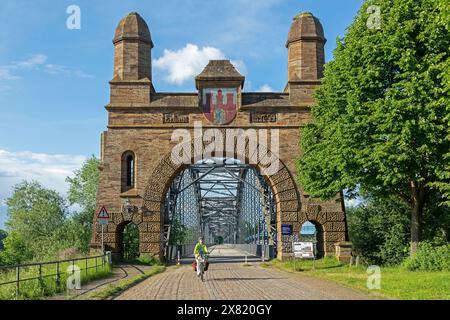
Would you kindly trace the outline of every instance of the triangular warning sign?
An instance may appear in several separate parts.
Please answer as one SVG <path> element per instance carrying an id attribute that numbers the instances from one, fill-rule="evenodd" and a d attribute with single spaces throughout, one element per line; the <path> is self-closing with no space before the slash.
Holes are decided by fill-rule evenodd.
<path id="1" fill-rule="evenodd" d="M 97 216 L 97 218 L 102 219 L 109 219 L 109 215 L 104 205 L 99 212 Z"/>

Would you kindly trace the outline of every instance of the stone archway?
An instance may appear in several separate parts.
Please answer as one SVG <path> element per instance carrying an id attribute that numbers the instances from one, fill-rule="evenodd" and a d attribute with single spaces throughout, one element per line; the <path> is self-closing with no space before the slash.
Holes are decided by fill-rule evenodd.
<path id="1" fill-rule="evenodd" d="M 146 187 L 143 202 L 144 211 L 143 218 L 146 223 L 148 228 L 155 230 L 159 227 L 159 234 L 162 237 L 164 216 L 164 202 L 166 193 L 173 179 L 183 170 L 189 165 L 179 163 L 182 161 L 174 161 L 170 152 L 162 159 L 153 171 Z M 283 252 L 281 234 L 281 224 L 286 223 L 297 224 L 299 221 L 301 206 L 299 191 L 292 175 L 289 170 L 280 159 L 276 159 L 279 161 L 279 167 L 277 172 L 270 176 L 264 176 L 272 190 L 276 200 L 278 246 L 277 251 L 280 259 Z M 163 253 L 163 243 L 149 242 L 141 241 L 141 252 L 154 252 L 157 246 L 159 249 L 159 256 L 162 257 Z M 252 166 L 259 172 L 261 172 L 263 165 L 259 162 Z M 147 237 L 145 232 L 140 238 L 156 238 L 156 235 Z M 155 232 L 147 232 L 149 235 Z"/>

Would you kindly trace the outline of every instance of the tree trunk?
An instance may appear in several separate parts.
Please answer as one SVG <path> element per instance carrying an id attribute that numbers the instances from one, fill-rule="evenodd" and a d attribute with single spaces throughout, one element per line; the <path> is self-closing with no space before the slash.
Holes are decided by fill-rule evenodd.
<path id="1" fill-rule="evenodd" d="M 413 182 L 411 182 L 412 201 L 411 206 L 411 219 L 410 230 L 411 234 L 410 251 L 410 256 L 414 255 L 417 251 L 418 245 L 420 240 L 421 222 L 424 204 L 424 199 L 425 191 L 423 187 L 417 188 Z"/>

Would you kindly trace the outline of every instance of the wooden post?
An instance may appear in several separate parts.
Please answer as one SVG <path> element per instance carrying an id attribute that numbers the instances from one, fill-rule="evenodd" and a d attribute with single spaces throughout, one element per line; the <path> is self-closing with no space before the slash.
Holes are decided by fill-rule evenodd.
<path id="1" fill-rule="evenodd" d="M 88 276 L 88 258 L 86 255 L 85 260 L 85 270 L 86 280 Z"/>

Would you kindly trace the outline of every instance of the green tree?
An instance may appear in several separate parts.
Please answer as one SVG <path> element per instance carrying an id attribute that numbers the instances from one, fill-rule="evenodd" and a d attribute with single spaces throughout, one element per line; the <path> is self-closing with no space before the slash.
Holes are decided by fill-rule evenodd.
<path id="1" fill-rule="evenodd" d="M 4 246 L 3 242 L 7 235 L 7 232 L 3 230 L 0 229 L 0 251 L 3 250 Z"/>
<path id="2" fill-rule="evenodd" d="M 447 165 L 447 167 L 439 173 L 440 180 L 432 184 L 436 187 L 443 193 L 444 200 L 443 204 L 450 207 L 450 165 Z M 439 9 L 440 14 L 437 18 L 440 24 L 444 25 L 448 34 L 450 30 L 450 6 L 448 5 L 448 1 L 437 1 L 437 5 Z M 441 66 L 443 70 L 448 70 L 443 75 L 443 83 L 445 87 L 450 88 L 450 59 L 447 59 Z M 447 101 L 447 114 L 445 118 L 447 122 L 448 128 L 448 139 L 450 139 L 450 108 Z M 450 163 L 450 151 L 445 156 L 446 163 Z M 448 95 L 446 98 L 444 95 L 443 99 L 448 99 Z"/>
<path id="3" fill-rule="evenodd" d="M 32 251 L 28 248 L 25 242 L 20 235 L 16 232 L 10 232 L 4 240 L 4 250 L 0 252 L 0 265 L 12 265 L 21 263 L 26 262 L 33 259 L 34 255 Z"/>
<path id="4" fill-rule="evenodd" d="M 76 234 L 73 234 L 73 239 L 77 242 L 76 246 L 84 252 L 88 251 L 92 230 L 93 216 L 96 205 L 96 199 L 100 170 L 99 171 L 100 162 L 94 155 L 82 164 L 81 169 L 75 171 L 75 175 L 73 178 L 67 177 L 66 180 L 70 185 L 68 193 L 68 200 L 70 205 L 78 205 L 81 210 L 73 215 L 71 223 L 69 227 Z"/>
<path id="5" fill-rule="evenodd" d="M 124 249 L 123 247 L 124 260 L 133 260 L 139 257 L 139 227 L 134 223 L 129 223 L 124 227 L 123 236 L 123 243 Z"/>
<path id="6" fill-rule="evenodd" d="M 189 234 L 188 230 L 185 225 L 181 222 L 179 215 L 175 215 L 172 222 L 170 235 L 169 244 L 172 245 L 180 245 L 185 244 L 186 239 L 187 239 Z"/>
<path id="7" fill-rule="evenodd" d="M 448 161 L 444 161 L 444 155 L 450 151 L 448 132 L 449 90 L 448 75 L 450 38 L 448 31 L 448 21 L 442 20 L 445 0 L 374 0 L 365 2 L 343 39 L 338 39 L 333 61 L 327 64 L 322 86 L 316 91 L 317 104 L 312 110 L 314 122 L 302 129 L 302 155 L 298 163 L 299 178 L 306 190 L 316 197 L 327 198 L 334 196 L 339 190 L 348 189 L 349 193 L 394 194 L 410 208 L 410 252 L 415 253 L 420 237 L 420 229 L 424 206 L 430 193 L 430 184 L 439 181 L 439 175 L 448 168 Z M 379 6 L 381 14 L 381 28 L 368 28 L 367 22 L 371 17 L 370 4 Z"/>
<path id="8" fill-rule="evenodd" d="M 368 263 L 388 265 L 396 265 L 400 263 L 405 259 L 408 252 L 409 232 L 409 207 L 397 198 L 392 196 L 385 196 L 381 197 L 377 196 L 369 195 L 364 200 L 362 204 L 356 207 L 351 207 L 347 209 L 347 218 L 349 235 L 354 247 L 355 251 L 365 259 Z M 425 207 L 423 217 L 422 240 L 437 247 L 447 244 L 450 239 L 450 208 L 441 208 L 438 201 L 442 196 L 435 191 L 430 195 L 430 199 Z"/>
<path id="9" fill-rule="evenodd" d="M 65 200 L 55 191 L 46 189 L 36 181 L 30 182 L 25 181 L 13 187 L 13 195 L 7 201 L 7 211 L 8 217 L 6 223 L 7 228 L 10 232 L 5 241 L 5 250 L 7 250 L 9 241 L 15 244 L 19 243 L 24 245 L 28 252 L 32 252 L 34 258 L 42 258 L 55 255 L 61 249 L 64 237 L 61 231 L 64 229 L 67 213 Z M 8 254 L 12 255 L 15 248 L 21 246 L 11 245 Z M 19 258 L 22 256 L 21 252 L 17 252 Z"/>

